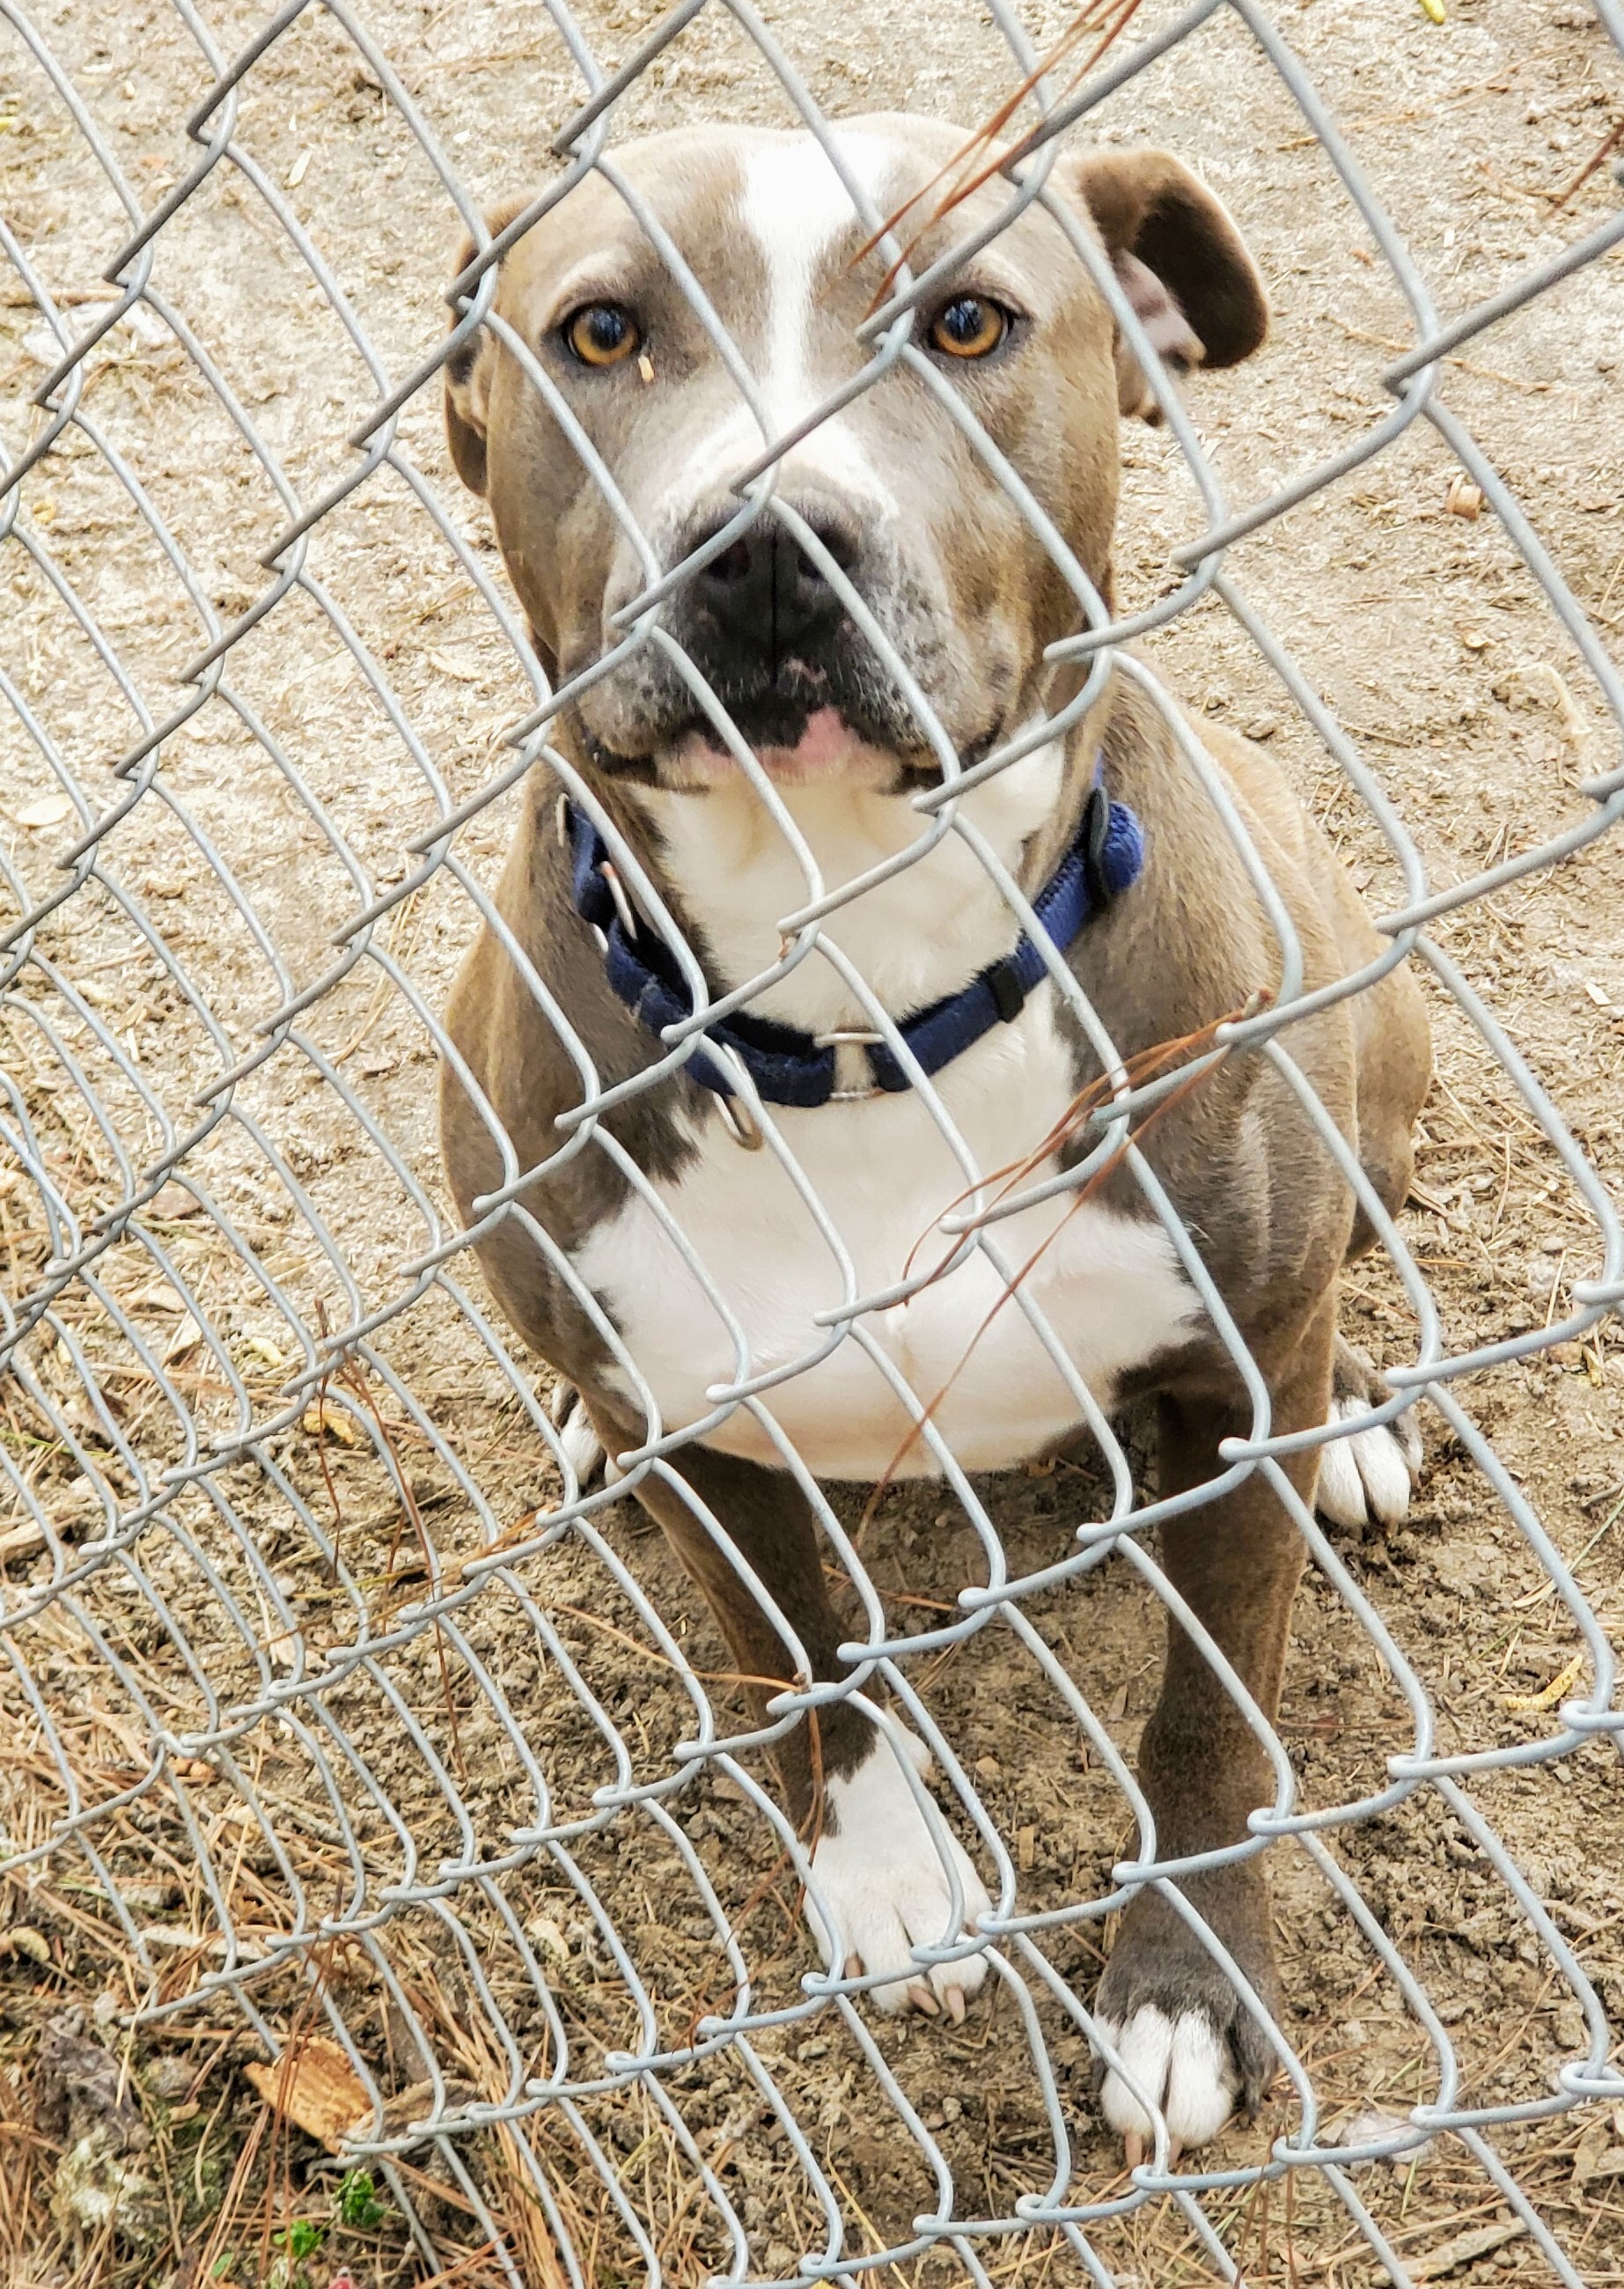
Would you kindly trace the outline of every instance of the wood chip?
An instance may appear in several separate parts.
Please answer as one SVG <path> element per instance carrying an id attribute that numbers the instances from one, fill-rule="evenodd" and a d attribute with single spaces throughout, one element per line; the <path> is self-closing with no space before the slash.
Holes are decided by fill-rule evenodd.
<path id="1" fill-rule="evenodd" d="M 1437 2248 L 1413 2259 L 1406 2256 L 1404 2265 L 1413 2284 L 1434 2280 L 1526 2233 L 1526 2227 L 1519 2219 L 1508 2223 L 1489 2225 L 1460 2234 Z"/>
<path id="2" fill-rule="evenodd" d="M 20 808 L 14 815 L 18 824 L 28 829 L 39 830 L 59 824 L 68 817 L 74 808 L 71 797 L 60 790 L 36 798 Z"/>
<path id="3" fill-rule="evenodd" d="M 1584 1670 L 1586 1656 L 1582 1651 L 1574 1655 L 1546 1686 L 1532 1695 L 1502 1696 L 1502 1707 L 1516 1713 L 1542 1713 L 1555 1707 L 1570 1691 Z"/>
<path id="4" fill-rule="evenodd" d="M 1469 521 L 1475 521 L 1481 515 L 1485 498 L 1480 488 L 1462 471 L 1458 471 L 1451 480 L 1445 497 L 1445 508 L 1448 513 Z"/>
<path id="5" fill-rule="evenodd" d="M 1594 2181 L 1624 2176 L 1624 2145 L 1608 2144 L 1611 2133 L 1609 2123 L 1604 2118 L 1591 2125 L 1580 2139 L 1573 2159 L 1572 2181 L 1576 2188 L 1582 2188 Z"/>
<path id="6" fill-rule="evenodd" d="M 317 1399 L 307 1404 L 301 1417 L 301 1428 L 309 1435 L 330 1434 L 345 1446 L 354 1448 L 362 1443 L 362 1434 L 351 1416 L 325 1399 Z"/>
<path id="7" fill-rule="evenodd" d="M 201 1211 L 201 1205 L 197 1199 L 184 1184 L 171 1180 L 164 1184 L 156 1193 L 145 1212 L 148 1216 L 165 1221 L 177 1221 L 197 1216 Z"/>
<path id="8" fill-rule="evenodd" d="M 49 1942 L 44 1934 L 36 1928 L 22 1925 L 13 1925 L 0 1934 L 0 1954 L 23 1955 L 47 1970 L 53 1966 Z"/>
<path id="9" fill-rule="evenodd" d="M 0 1534 L 0 1564 L 33 1556 L 45 1546 L 46 1536 L 44 1527 L 36 1521 L 29 1520 Z"/>
<path id="10" fill-rule="evenodd" d="M 1030 1872 L 1035 1864 L 1035 1850 L 1036 1832 L 1033 1825 L 1021 1827 L 1017 1835 L 1017 1865 L 1023 1872 Z"/>
<path id="11" fill-rule="evenodd" d="M 369 2095 L 339 2046 L 323 2038 L 312 2036 L 274 2064 L 250 2062 L 244 2068 L 245 2076 L 262 2100 L 276 2113 L 336 2153 L 342 2133 L 361 2119 L 370 2121 L 372 2110 Z"/>
<path id="12" fill-rule="evenodd" d="M 184 1297 L 172 1284 L 165 1280 L 159 1280 L 139 1291 L 130 1300 L 133 1309 L 186 1315 L 187 1309 Z"/>

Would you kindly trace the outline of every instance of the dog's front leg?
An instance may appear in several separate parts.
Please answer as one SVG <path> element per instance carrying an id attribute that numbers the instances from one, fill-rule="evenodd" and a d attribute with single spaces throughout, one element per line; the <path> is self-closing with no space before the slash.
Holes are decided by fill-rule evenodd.
<path id="1" fill-rule="evenodd" d="M 1160 1891 L 1147 1887 L 1127 1907 L 1095 2004 L 1106 2033 L 1141 2087 L 1159 2104 L 1177 2146 L 1197 2146 L 1214 2135 L 1238 2101 L 1251 2112 L 1267 2090 L 1278 2063 L 1272 2046 L 1198 1937 Z M 1305 1557 L 1302 1536 L 1263 1475 L 1255 1472 L 1225 1498 L 1162 1527 L 1163 1564 L 1170 1580 L 1227 1658 L 1270 1724 L 1277 1713 L 1294 1597 Z M 1171 1615 L 1163 1688 L 1139 1748 L 1139 1776 L 1157 1825 L 1157 1857 L 1168 1862 L 1232 1844 L 1246 1837 L 1248 1814 L 1274 1801 L 1274 1777 L 1263 1747 L 1202 1652 Z M 1278 1992 L 1265 1877 L 1256 1854 L 1182 1879 L 1179 1887 L 1222 1942 L 1267 2008 L 1278 2014 Z M 1221 1474 L 1220 1441 L 1249 1432 L 1246 1415 L 1224 1403 L 1176 1398 L 1163 1401 L 1162 1490 L 1170 1495 Z M 1282 1434 L 1325 1422 L 1330 1393 L 1335 1310 L 1325 1303 L 1272 1388 L 1274 1432 Z M 1130 2163 L 1139 2158 L 1152 2125 L 1122 2078 L 1106 2072 L 1101 2095 L 1107 2119 L 1126 2136 Z M 1317 1455 L 1311 1451 L 1289 1457 L 1285 1467 L 1304 1503 L 1311 1505 Z"/>
<path id="2" fill-rule="evenodd" d="M 981 1953 L 924 1967 L 911 1950 L 952 1942 L 951 1860 L 968 1925 L 991 1904 L 984 1888 L 957 1840 L 944 1834 L 945 1860 L 902 1766 L 904 1755 L 922 1776 L 929 1762 L 922 1743 L 899 1725 L 878 1726 L 863 1708 L 843 1699 L 831 1701 L 782 1737 L 775 1751 L 792 1818 L 803 1838 L 813 1842 L 812 1877 L 837 1932 L 835 1970 L 880 1976 L 872 1993 L 883 2009 L 946 2007 L 957 2019 L 986 1975 Z M 672 1458 L 682 1486 L 651 1473 L 640 1477 L 635 1490 L 706 1597 L 727 1640 L 755 1719 L 766 1724 L 768 1702 L 794 1683 L 800 1663 L 775 1617 L 750 1584 L 752 1575 L 802 1649 L 813 1681 L 837 1680 L 851 1673 L 837 1650 L 847 1634 L 829 1595 L 812 1506 L 790 1474 L 695 1446 Z M 635 1437 L 593 1410 L 594 1424 L 609 1455 L 632 1448 Z M 816 1766 L 810 1726 L 817 1725 Z"/>

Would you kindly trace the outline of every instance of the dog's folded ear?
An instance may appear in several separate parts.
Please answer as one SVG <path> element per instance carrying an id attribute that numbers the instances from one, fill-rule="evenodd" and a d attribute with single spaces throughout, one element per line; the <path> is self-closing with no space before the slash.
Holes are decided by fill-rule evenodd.
<path id="1" fill-rule="evenodd" d="M 444 412 L 450 455 L 458 475 L 473 492 L 484 494 L 487 469 L 486 435 L 490 392 L 497 360 L 497 341 L 490 331 L 482 325 L 460 344 L 443 367 Z M 488 229 L 493 238 L 507 227 L 527 202 L 517 197 L 496 208 L 488 218 Z M 457 277 L 474 260 L 478 249 L 471 235 L 461 243 L 452 275 Z"/>
<path id="2" fill-rule="evenodd" d="M 1157 149 L 1086 152 L 1065 166 L 1070 189 L 1087 207 L 1132 307 L 1157 353 L 1173 367 L 1230 365 L 1251 355 L 1266 339 L 1270 314 L 1263 283 L 1230 216 L 1217 197 L 1178 159 Z M 1119 336 L 1117 347 L 1118 395 L 1122 413 L 1158 419 L 1157 403 L 1137 361 Z"/>

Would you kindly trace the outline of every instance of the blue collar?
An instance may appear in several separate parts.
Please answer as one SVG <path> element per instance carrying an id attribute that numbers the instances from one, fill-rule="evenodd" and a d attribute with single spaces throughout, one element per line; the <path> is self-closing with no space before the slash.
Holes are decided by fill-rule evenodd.
<path id="1" fill-rule="evenodd" d="M 569 839 L 574 908 L 599 940 L 609 986 L 654 1036 L 691 1017 L 693 1003 L 668 950 L 657 934 L 639 925 L 614 876 L 605 842 L 588 817 L 566 802 L 562 818 Z M 1110 798 L 1097 772 L 1074 841 L 1033 903 L 1035 916 L 1055 952 L 1064 953 L 1088 921 L 1136 880 L 1143 865 L 1144 835 L 1134 810 Z M 904 1091 L 911 1080 L 888 1043 L 862 1034 L 872 1076 L 871 1089 L 836 1092 L 836 1045 L 744 1010 L 706 1028 L 705 1039 L 724 1045 L 740 1059 L 764 1102 L 814 1109 L 840 1096 Z M 981 971 L 959 990 L 898 1021 L 897 1031 L 927 1076 L 941 1070 L 999 1024 L 1013 1022 L 1047 969 L 1036 944 L 1023 931 L 1011 953 Z M 697 1049 L 685 1067 L 693 1079 L 724 1098 L 735 1095 L 726 1067 Z"/>

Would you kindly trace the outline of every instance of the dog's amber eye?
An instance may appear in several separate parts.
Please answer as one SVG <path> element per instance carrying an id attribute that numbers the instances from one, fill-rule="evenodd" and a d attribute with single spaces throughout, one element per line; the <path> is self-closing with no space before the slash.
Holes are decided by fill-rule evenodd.
<path id="1" fill-rule="evenodd" d="M 641 339 L 638 329 L 630 313 L 618 306 L 606 303 L 584 306 L 566 321 L 562 330 L 564 342 L 575 358 L 590 366 L 604 367 L 621 363 L 637 351 Z"/>
<path id="2" fill-rule="evenodd" d="M 959 359 L 983 358 L 1000 345 L 1008 332 L 1008 315 L 998 304 L 977 295 L 959 295 L 943 307 L 933 318 L 928 330 L 928 343 L 937 351 Z"/>

